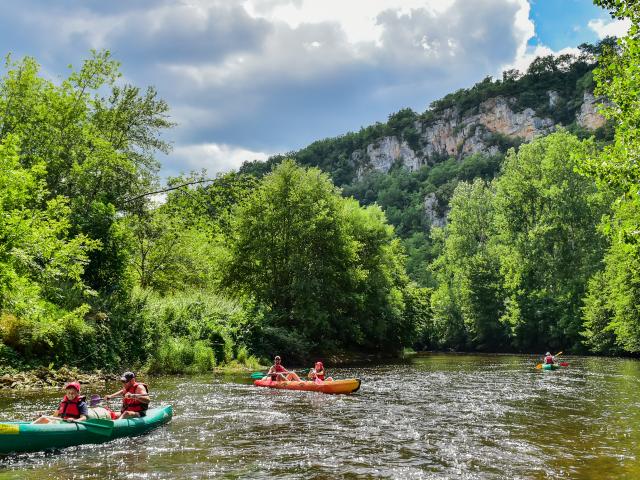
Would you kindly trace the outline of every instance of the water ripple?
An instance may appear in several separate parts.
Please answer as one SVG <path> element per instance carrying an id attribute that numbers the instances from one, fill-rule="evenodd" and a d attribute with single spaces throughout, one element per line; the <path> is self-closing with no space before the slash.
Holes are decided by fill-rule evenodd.
<path id="1" fill-rule="evenodd" d="M 90 445 L 67 449 L 62 453 L 38 453 L 0 459 L 0 478 L 41 479 L 52 478 L 148 479 L 251 478 L 325 479 L 329 478 L 460 479 L 640 478 L 637 455 L 640 402 L 636 399 L 640 372 L 640 361 L 570 357 L 570 367 L 549 373 L 533 369 L 537 359 L 522 356 L 434 355 L 415 358 L 412 363 L 332 370 L 332 375 L 340 378 L 361 377 L 362 389 L 354 395 L 340 396 L 253 388 L 249 379 L 222 377 L 166 377 L 153 379 L 154 402 L 173 404 L 176 414 L 171 424 L 142 437 L 122 439 L 103 445 Z M 25 418 L 25 412 L 44 411 L 55 406 L 55 396 L 38 394 L 0 396 L 0 419 Z"/>

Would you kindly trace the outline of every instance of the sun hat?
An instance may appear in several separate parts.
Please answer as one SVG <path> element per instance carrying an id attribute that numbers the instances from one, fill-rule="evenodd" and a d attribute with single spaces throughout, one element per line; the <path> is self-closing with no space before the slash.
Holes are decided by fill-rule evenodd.
<path id="1" fill-rule="evenodd" d="M 73 388 L 79 393 L 81 389 L 81 386 L 79 382 L 75 381 L 74 382 L 70 382 L 65 385 L 64 389 Z"/>

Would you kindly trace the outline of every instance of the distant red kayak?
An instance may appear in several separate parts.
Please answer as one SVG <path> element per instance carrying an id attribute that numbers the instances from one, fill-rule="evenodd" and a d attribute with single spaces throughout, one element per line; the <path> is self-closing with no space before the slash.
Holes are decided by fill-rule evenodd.
<path id="1" fill-rule="evenodd" d="M 274 381 L 269 379 L 265 380 L 254 380 L 254 386 L 290 390 L 297 390 L 318 392 L 330 394 L 347 394 L 355 392 L 359 389 L 361 383 L 360 379 L 350 379 L 327 381 L 317 383 L 313 381 Z"/>

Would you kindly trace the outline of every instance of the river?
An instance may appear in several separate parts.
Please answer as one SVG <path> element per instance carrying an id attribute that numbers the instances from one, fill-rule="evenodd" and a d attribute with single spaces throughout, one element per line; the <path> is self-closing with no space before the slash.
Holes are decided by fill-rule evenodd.
<path id="1" fill-rule="evenodd" d="M 50 452 L 0 458 L 0 479 L 179 479 L 222 478 L 359 479 L 375 478 L 420 479 L 640 479 L 640 398 L 640 360 L 585 357 L 566 357 L 569 367 L 547 372 L 534 369 L 536 359 L 530 356 L 425 354 L 399 364 L 385 364 L 330 370 L 335 378 L 361 377 L 363 385 L 357 394 L 335 396 L 303 392 L 276 391 L 254 387 L 248 378 L 231 376 L 161 377 L 149 380 L 155 403 L 174 405 L 175 417 L 170 424 L 144 436 Z M 30 413 L 52 409 L 61 395 L 55 393 L 1 393 L 0 398 L 0 420 L 27 419 Z"/>

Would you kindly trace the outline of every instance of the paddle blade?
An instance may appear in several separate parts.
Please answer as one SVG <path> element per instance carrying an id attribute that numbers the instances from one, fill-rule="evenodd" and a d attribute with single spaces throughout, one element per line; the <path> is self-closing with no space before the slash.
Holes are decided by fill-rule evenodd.
<path id="1" fill-rule="evenodd" d="M 113 430 L 114 424 L 113 420 L 99 419 L 87 419 L 89 420 L 74 422 L 84 426 L 86 429 L 92 433 L 105 436 L 111 436 Z"/>
<path id="2" fill-rule="evenodd" d="M 556 352 L 555 356 L 559 356 L 562 355 L 563 352 L 561 351 L 557 353 Z"/>
<path id="3" fill-rule="evenodd" d="M 569 363 L 565 362 L 561 362 L 559 365 L 563 367 L 568 367 L 569 365 Z"/>
<path id="4" fill-rule="evenodd" d="M 537 369 L 541 369 L 542 368 L 542 364 L 540 363 L 538 364 L 537 364 L 535 368 Z"/>
<path id="5" fill-rule="evenodd" d="M 255 372 L 251 374 L 251 378 L 254 379 L 261 379 L 267 374 L 260 372 Z"/>

